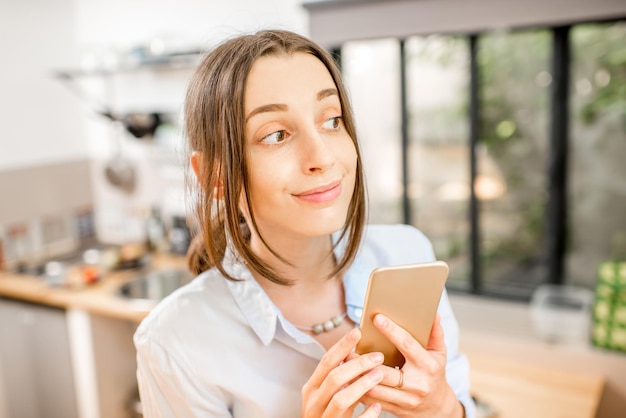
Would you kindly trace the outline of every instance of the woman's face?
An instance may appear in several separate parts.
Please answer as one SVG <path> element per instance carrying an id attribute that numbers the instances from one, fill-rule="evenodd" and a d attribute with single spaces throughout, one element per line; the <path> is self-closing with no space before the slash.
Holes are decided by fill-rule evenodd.
<path id="1" fill-rule="evenodd" d="M 289 55 L 268 56 L 258 59 L 253 66 L 247 80 L 244 101 L 246 120 L 246 153 L 249 169 L 249 187 L 248 194 L 258 227 L 262 235 L 319 236 L 335 232 L 344 225 L 354 188 L 357 159 L 355 145 L 343 126 L 340 100 L 332 77 L 321 61 L 308 53 L 297 53 Z"/>

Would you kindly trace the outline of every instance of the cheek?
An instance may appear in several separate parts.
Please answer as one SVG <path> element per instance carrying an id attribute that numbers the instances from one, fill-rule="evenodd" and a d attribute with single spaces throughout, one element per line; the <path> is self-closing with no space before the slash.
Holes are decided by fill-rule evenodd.
<path id="1" fill-rule="evenodd" d="M 357 154 L 356 147 L 351 138 L 348 137 L 347 141 L 344 142 L 342 147 L 340 151 L 341 159 L 344 165 L 349 171 L 351 174 L 355 174 L 357 165 Z"/>
<path id="2" fill-rule="evenodd" d="M 350 138 L 350 142 L 346 146 L 343 154 L 344 168 L 346 172 L 347 178 L 350 183 L 350 190 L 348 194 L 347 192 L 346 198 L 350 200 L 355 192 L 356 182 L 356 177 L 358 162 L 358 158 L 355 144 L 354 144 Z"/>
<path id="3" fill-rule="evenodd" d="M 249 172 L 249 195 L 253 204 L 257 205 L 272 199 L 272 196 L 284 189 L 286 180 L 292 177 L 287 172 L 289 168 L 286 163 L 289 159 L 271 158 L 265 158 L 268 156 L 259 156 L 257 155 L 248 160 L 252 166 Z"/>

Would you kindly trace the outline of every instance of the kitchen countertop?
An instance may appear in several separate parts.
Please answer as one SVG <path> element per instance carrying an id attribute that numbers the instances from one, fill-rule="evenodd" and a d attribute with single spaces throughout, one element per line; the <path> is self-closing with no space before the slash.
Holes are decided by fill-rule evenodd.
<path id="1" fill-rule="evenodd" d="M 497 414 L 498 418 L 514 418 L 518 416 L 528 416 L 529 406 L 532 406 L 533 416 L 562 416 L 588 418 L 595 416 L 603 393 L 605 378 L 601 374 L 567 370 L 558 367 L 552 368 L 537 364 L 521 363 L 515 359 L 486 354 L 485 338 L 477 338 L 481 342 L 473 348 L 471 334 L 465 326 L 465 350 L 472 365 L 472 382 L 473 392 L 481 401 L 487 401 Z M 121 286 L 143 274 L 140 270 L 126 270 L 109 273 L 98 283 L 80 288 L 51 287 L 41 278 L 4 272 L 0 272 L 0 297 L 3 297 L 66 309 L 77 309 L 105 317 L 130 321 L 138 323 L 145 317 L 153 306 L 119 297 L 115 294 Z M 184 257 L 167 254 L 160 254 L 151 258 L 149 271 L 176 269 L 186 269 L 186 262 Z"/>
<path id="2" fill-rule="evenodd" d="M 470 377 L 473 394 L 482 402 L 486 402 L 495 413 L 494 417 L 501 418 L 550 417 L 595 418 L 604 388 L 606 378 L 597 374 L 575 372 L 537 366 L 527 362 L 526 363 L 472 353 L 468 353 L 472 371 Z"/>
<path id="3" fill-rule="evenodd" d="M 81 309 L 96 314 L 113 318 L 139 322 L 147 315 L 153 305 L 125 299 L 116 295 L 119 288 L 124 284 L 136 278 L 142 273 L 138 270 L 126 270 L 112 272 L 106 275 L 97 283 L 78 288 L 49 286 L 44 279 L 34 276 L 5 272 L 0 272 L 0 297 L 8 298 L 55 307 L 67 309 Z M 180 269 L 186 269 L 185 257 L 168 254 L 159 254 L 151 256 L 149 271 L 155 271 L 175 268 Z"/>

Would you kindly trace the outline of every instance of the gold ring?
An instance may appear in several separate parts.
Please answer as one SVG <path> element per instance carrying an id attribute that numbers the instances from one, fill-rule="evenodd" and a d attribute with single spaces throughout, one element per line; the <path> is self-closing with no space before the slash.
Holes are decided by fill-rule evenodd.
<path id="1" fill-rule="evenodd" d="M 401 389 L 404 385 L 405 381 L 405 377 L 404 373 L 402 369 L 396 366 L 395 368 L 400 372 L 400 377 L 398 383 L 394 386 L 392 387 L 395 389 Z"/>

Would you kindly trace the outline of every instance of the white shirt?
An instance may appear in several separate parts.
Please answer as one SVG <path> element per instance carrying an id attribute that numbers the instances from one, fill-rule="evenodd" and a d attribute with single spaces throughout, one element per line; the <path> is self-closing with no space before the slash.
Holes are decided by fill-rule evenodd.
<path id="1" fill-rule="evenodd" d="M 142 406 L 146 417 L 211 417 L 262 418 L 299 417 L 301 413 L 301 389 L 326 351 L 313 337 L 299 330 L 285 318 L 253 277 L 247 267 L 231 255 L 225 258 L 225 270 L 242 281 L 229 281 L 215 268 L 201 274 L 189 284 L 180 288 L 158 304 L 138 327 L 134 340 L 137 351 L 137 375 Z M 404 225 L 367 227 L 362 244 L 353 263 L 344 275 L 344 288 L 348 317 L 359 324 L 369 275 L 375 267 L 435 260 L 433 250 L 428 239 L 415 228 Z M 466 358 L 458 352 L 459 330 L 445 290 L 438 308 L 444 330 L 447 353 L 446 378 L 466 410 L 467 417 L 473 418 L 475 413 L 469 390 L 469 368 Z M 340 242 L 335 251 L 340 254 L 345 248 Z"/>

